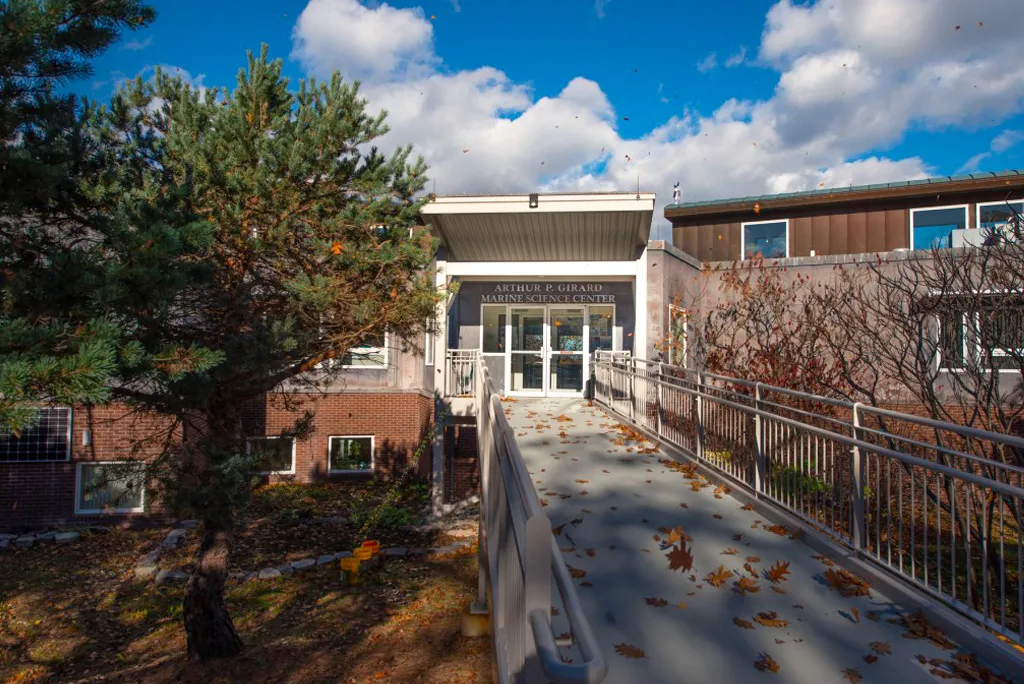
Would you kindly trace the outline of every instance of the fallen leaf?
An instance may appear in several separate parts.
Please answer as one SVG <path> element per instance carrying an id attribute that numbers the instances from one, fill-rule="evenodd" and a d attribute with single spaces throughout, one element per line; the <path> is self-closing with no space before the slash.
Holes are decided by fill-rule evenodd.
<path id="1" fill-rule="evenodd" d="M 687 608 L 687 604 L 682 602 L 677 604 L 676 605 L 677 608 L 682 610 Z"/>
<path id="2" fill-rule="evenodd" d="M 763 611 L 754 617 L 754 621 L 765 627 L 774 628 L 783 628 L 788 626 L 789 622 L 790 621 L 779 619 L 776 612 L 772 611 Z"/>
<path id="3" fill-rule="evenodd" d="M 720 553 L 722 554 L 720 555 L 735 555 L 738 553 L 736 549 L 730 548 L 729 548 Z"/>
<path id="4" fill-rule="evenodd" d="M 782 588 L 774 585 L 771 586 L 772 591 L 776 593 L 777 594 L 786 594 L 786 590 Z"/>
<path id="5" fill-rule="evenodd" d="M 878 656 L 872 654 L 868 654 L 863 656 L 864 661 L 869 664 L 872 664 L 878 660 Z"/>
<path id="6" fill-rule="evenodd" d="M 770 568 L 764 571 L 764 577 L 773 583 L 778 583 L 789 580 L 788 579 L 787 575 L 790 574 L 789 567 L 790 563 L 780 561 Z"/>
<path id="7" fill-rule="evenodd" d="M 754 662 L 754 667 L 760 671 L 769 671 L 775 673 L 779 672 L 779 665 L 766 653 L 761 653 L 757 661 Z"/>
<path id="8" fill-rule="evenodd" d="M 756 563 L 760 562 L 760 558 L 757 556 L 747 556 L 745 560 L 750 563 Z"/>
<path id="9" fill-rule="evenodd" d="M 859 624 L 860 620 L 859 610 L 854 606 L 855 607 L 851 607 L 851 613 L 854 617 L 854 621 Z"/>
<path id="10" fill-rule="evenodd" d="M 845 679 L 854 684 L 856 684 L 864 679 L 857 669 L 853 668 L 847 668 L 842 671 Z"/>
<path id="11" fill-rule="evenodd" d="M 756 581 L 744 576 L 740 578 L 736 583 L 735 581 L 734 591 L 740 595 L 745 596 L 747 592 L 752 593 L 756 593 L 760 591 L 760 587 Z"/>
<path id="12" fill-rule="evenodd" d="M 635 646 L 625 643 L 615 644 L 615 651 L 621 656 L 632 659 L 636 659 L 647 658 L 643 650 Z"/>
<path id="13" fill-rule="evenodd" d="M 712 586 L 717 588 L 722 586 L 727 580 L 734 576 L 732 572 L 726 569 L 724 565 L 720 565 L 715 571 L 709 573 L 705 576 L 705 580 Z"/>
<path id="14" fill-rule="evenodd" d="M 856 596 L 870 596 L 870 586 L 862 579 L 844 569 L 830 569 L 825 571 L 824 578 L 831 587 L 836 590 L 845 598 L 850 598 Z"/>
<path id="15" fill-rule="evenodd" d="M 567 566 L 571 575 L 575 579 L 581 579 L 586 576 L 586 572 L 584 570 L 572 567 L 573 566 Z"/>
<path id="16" fill-rule="evenodd" d="M 733 619 L 734 624 L 744 629 L 754 629 L 753 625 L 751 622 L 741 619 L 735 616 Z"/>
<path id="17" fill-rule="evenodd" d="M 679 570 L 683 572 L 687 572 L 692 568 L 693 562 L 693 558 L 690 552 L 685 545 L 680 546 L 674 546 L 672 551 L 665 555 L 669 562 L 669 569 L 674 570 Z"/>
<path id="18" fill-rule="evenodd" d="M 651 606 L 658 607 L 663 607 L 668 604 L 667 600 L 662 598 L 650 597 L 646 597 L 645 600 L 646 604 Z"/>
<path id="19" fill-rule="evenodd" d="M 892 653 L 891 645 L 886 642 L 875 641 L 869 644 L 870 648 L 876 653 L 883 655 L 891 655 Z"/>

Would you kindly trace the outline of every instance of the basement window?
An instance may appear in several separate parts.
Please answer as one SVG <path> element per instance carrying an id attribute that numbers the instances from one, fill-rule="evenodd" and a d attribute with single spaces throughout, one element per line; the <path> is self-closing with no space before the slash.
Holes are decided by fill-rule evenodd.
<path id="1" fill-rule="evenodd" d="M 328 467 L 330 473 L 367 472 L 373 470 L 374 436 L 330 436 L 329 441 Z"/>
<path id="2" fill-rule="evenodd" d="M 122 461 L 112 462 L 78 463 L 76 469 L 76 514 L 141 513 L 144 509 L 145 489 L 145 466 L 137 462 Z"/>

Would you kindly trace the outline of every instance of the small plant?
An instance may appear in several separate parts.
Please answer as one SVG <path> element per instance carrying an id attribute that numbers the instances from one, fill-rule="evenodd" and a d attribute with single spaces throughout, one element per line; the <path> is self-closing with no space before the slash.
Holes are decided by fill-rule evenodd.
<path id="1" fill-rule="evenodd" d="M 276 518 L 278 522 L 287 524 L 295 522 L 300 517 L 296 508 L 284 508 L 277 514 Z"/>

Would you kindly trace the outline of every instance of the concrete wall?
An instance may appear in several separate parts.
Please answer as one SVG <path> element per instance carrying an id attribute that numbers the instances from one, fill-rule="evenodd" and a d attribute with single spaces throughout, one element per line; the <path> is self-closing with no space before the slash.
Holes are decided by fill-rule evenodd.
<path id="1" fill-rule="evenodd" d="M 706 279 L 701 270 L 701 264 L 689 255 L 665 241 L 651 241 L 648 246 L 647 294 L 648 302 L 647 339 L 645 350 L 638 350 L 637 355 L 652 360 L 664 359 L 663 343 L 670 331 L 669 306 L 673 304 L 684 307 L 693 306 L 702 283 Z"/>

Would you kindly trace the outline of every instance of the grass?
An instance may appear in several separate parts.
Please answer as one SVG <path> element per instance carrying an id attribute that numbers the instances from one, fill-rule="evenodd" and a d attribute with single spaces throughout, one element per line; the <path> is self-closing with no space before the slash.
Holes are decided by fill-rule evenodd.
<path id="1" fill-rule="evenodd" d="M 45 681 L 248 683 L 324 681 L 347 682 L 490 682 L 489 639 L 464 639 L 460 633 L 460 615 L 476 588 L 475 556 L 468 548 L 464 555 L 440 560 L 390 560 L 363 574 L 363 583 L 353 588 L 342 583 L 334 564 L 282 579 L 227 585 L 226 602 L 247 649 L 231 660 L 194 664 L 187 662 L 181 616 L 182 586 L 135 581 L 132 571 L 137 558 L 157 544 L 167 530 L 128 531 L 116 529 L 67 547 L 41 546 L 0 555 L 0 684 Z M 257 519 L 274 518 L 274 512 L 303 494 L 281 489 L 268 494 Z M 343 510 L 352 496 L 339 503 L 319 489 L 308 496 L 324 509 Z M 272 534 L 293 536 L 297 531 L 279 524 L 260 528 Z"/>

